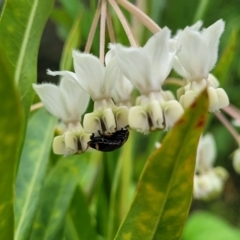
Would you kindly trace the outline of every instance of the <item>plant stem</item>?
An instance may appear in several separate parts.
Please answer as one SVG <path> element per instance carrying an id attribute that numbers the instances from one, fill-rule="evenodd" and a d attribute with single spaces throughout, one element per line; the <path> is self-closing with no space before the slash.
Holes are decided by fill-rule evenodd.
<path id="1" fill-rule="evenodd" d="M 106 0 L 102 0 L 101 3 L 101 12 L 100 29 L 100 52 L 99 57 L 102 63 L 104 63 L 105 47 L 105 40 L 106 24 L 107 8 L 107 2 Z"/>
<path id="2" fill-rule="evenodd" d="M 41 102 L 31 105 L 30 112 L 31 112 L 43 107 L 43 103 Z"/>
<path id="3" fill-rule="evenodd" d="M 224 108 L 223 109 L 224 113 L 225 112 L 230 116 L 235 119 L 240 121 L 240 113 L 239 109 L 238 109 L 234 106 L 232 105 L 230 105 Z"/>
<path id="4" fill-rule="evenodd" d="M 98 10 L 96 10 L 94 18 L 92 22 L 91 28 L 89 33 L 87 41 L 84 52 L 87 53 L 89 53 L 92 45 L 93 40 L 96 30 L 97 26 L 100 16 L 101 9 L 99 5 L 97 9 Z"/>
<path id="5" fill-rule="evenodd" d="M 126 0 L 117 0 L 118 3 L 124 8 L 136 17 L 137 17 L 142 24 L 154 34 L 160 31 L 161 29 L 154 21 L 143 12 L 134 5 L 128 1 Z"/>
<path id="6" fill-rule="evenodd" d="M 223 114 L 219 112 L 215 112 L 214 114 L 219 120 L 227 129 L 231 134 L 236 141 L 238 145 L 239 143 L 239 136 L 238 132 L 234 129 L 227 119 Z"/>
<path id="7" fill-rule="evenodd" d="M 108 6 L 107 9 L 107 25 L 110 39 L 111 43 L 115 43 L 116 42 L 115 37 L 113 25 L 111 15 L 109 8 Z"/>
<path id="8" fill-rule="evenodd" d="M 115 1 L 116 0 L 108 0 L 116 13 L 125 31 L 131 45 L 132 46 L 136 47 L 137 45 L 136 41 L 133 36 L 133 34 L 127 21 L 121 10 Z"/>

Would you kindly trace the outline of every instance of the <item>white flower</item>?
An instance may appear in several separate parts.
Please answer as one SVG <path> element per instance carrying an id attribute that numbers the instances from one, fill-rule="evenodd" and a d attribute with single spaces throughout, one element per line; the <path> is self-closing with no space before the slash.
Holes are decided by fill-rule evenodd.
<path id="1" fill-rule="evenodd" d="M 125 127 L 128 125 L 128 109 L 126 106 L 116 107 L 114 103 L 111 98 L 113 89 L 116 81 L 118 81 L 122 77 L 118 74 L 118 69 L 116 59 L 116 57 L 112 57 L 108 62 L 106 68 L 102 62 L 96 57 L 90 54 L 82 53 L 77 51 L 73 51 L 74 68 L 77 76 L 76 82 L 89 94 L 94 102 L 94 111 L 91 113 L 85 114 L 83 124 L 85 131 L 97 135 L 101 132 L 102 133 L 112 133 Z"/>
<path id="2" fill-rule="evenodd" d="M 126 48 L 119 44 L 111 45 L 112 49 L 115 51 L 121 72 L 125 75 L 140 92 L 141 96 L 137 99 L 136 103 L 138 106 L 131 107 L 129 114 L 129 123 L 130 127 L 144 133 L 148 133 L 149 131 L 171 127 L 182 114 L 183 110 L 180 104 L 175 100 L 167 101 L 172 98 L 169 94 L 163 92 L 161 88 L 162 84 L 171 70 L 175 52 L 171 51 L 169 46 L 170 32 L 169 28 L 165 28 L 150 38 L 143 48 L 132 47 Z"/>
<path id="3" fill-rule="evenodd" d="M 182 95 L 178 97 L 180 97 L 180 102 L 184 108 L 188 107 L 199 93 L 202 90 L 207 87 L 208 94 L 210 103 L 209 104 L 209 111 L 211 112 L 219 110 L 221 108 L 225 107 L 229 104 L 229 100 L 227 95 L 225 91 L 221 88 L 217 88 L 219 84 L 215 84 L 217 80 L 214 76 L 208 73 L 212 70 L 216 63 L 218 55 L 218 50 L 219 40 L 224 30 L 224 22 L 221 20 L 219 20 L 213 24 L 200 32 L 197 30 L 190 27 L 186 27 L 179 35 L 176 46 L 177 50 L 176 56 L 174 60 L 174 70 L 182 76 L 188 81 L 189 89 L 182 92 Z"/>
<path id="4" fill-rule="evenodd" d="M 207 200 L 218 197 L 222 192 L 225 182 L 228 177 L 228 172 L 224 168 L 220 167 L 215 167 L 213 166 L 216 156 L 216 145 L 213 137 L 211 134 L 207 134 L 200 139 L 197 151 L 196 164 L 194 180 L 194 198 L 198 199 Z"/>
<path id="5" fill-rule="evenodd" d="M 33 84 L 33 87 L 39 96 L 44 105 L 49 112 L 56 117 L 61 120 L 64 125 L 64 134 L 60 136 L 55 137 L 53 145 L 53 149 L 54 153 L 67 155 L 76 153 L 84 151 L 87 147 L 87 143 L 89 140 L 89 134 L 86 134 L 82 127 L 80 122 L 82 114 L 85 112 L 88 105 L 90 99 L 89 95 L 80 88 L 73 79 L 76 79 L 76 75 L 73 73 L 65 71 L 59 71 L 53 72 L 48 69 L 48 75 L 58 75 L 63 76 L 60 82 L 59 87 L 53 84 L 47 83 L 36 85 L 38 84 Z"/>

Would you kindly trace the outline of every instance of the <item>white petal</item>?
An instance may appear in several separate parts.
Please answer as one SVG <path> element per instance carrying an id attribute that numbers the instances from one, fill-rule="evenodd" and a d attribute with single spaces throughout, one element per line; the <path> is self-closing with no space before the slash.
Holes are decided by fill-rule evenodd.
<path id="1" fill-rule="evenodd" d="M 205 41 L 200 33 L 191 29 L 192 28 L 186 27 L 182 33 L 179 37 L 178 42 L 178 49 L 181 49 L 177 52 L 177 56 L 181 64 L 188 74 L 188 80 L 200 80 L 204 78 L 207 79 L 209 69 L 208 65 L 209 53 L 208 47 Z"/>
<path id="2" fill-rule="evenodd" d="M 111 95 L 115 102 L 118 103 L 126 101 L 129 101 L 131 97 L 130 95 L 131 95 L 133 89 L 133 85 L 131 83 L 125 76 L 121 74 L 121 78 L 119 78 L 116 82 L 113 90 L 112 91 Z"/>
<path id="3" fill-rule="evenodd" d="M 74 154 L 78 152 L 77 136 L 76 135 L 74 132 L 68 132 L 70 131 L 66 132 L 65 131 L 64 136 L 65 146 L 67 150 L 68 154 L 69 155 Z"/>
<path id="4" fill-rule="evenodd" d="M 98 58 L 90 54 L 81 53 L 76 51 L 73 51 L 74 67 L 80 86 L 94 99 L 102 98 L 103 97 L 102 88 L 104 84 L 104 73 L 105 69 L 103 65 Z"/>
<path id="5" fill-rule="evenodd" d="M 182 107 L 178 101 L 174 100 L 169 100 L 171 101 L 166 102 L 163 107 L 163 111 L 165 120 L 165 128 L 167 129 L 172 127 L 179 119 L 182 115 L 183 115 L 184 111 Z"/>
<path id="6" fill-rule="evenodd" d="M 212 168 L 216 157 L 216 144 L 212 134 L 206 134 L 205 136 L 201 137 L 198 145 L 197 152 L 196 165 L 196 169 L 201 172 L 200 173 L 208 170 Z"/>
<path id="7" fill-rule="evenodd" d="M 105 57 L 105 64 L 108 65 L 109 61 L 114 57 L 116 56 L 114 49 L 110 49 L 106 54 Z M 111 44 L 110 47 L 111 48 Z"/>
<path id="8" fill-rule="evenodd" d="M 122 107 L 118 107 L 116 112 L 115 113 L 116 122 L 117 126 L 117 130 L 122 130 L 120 129 L 125 128 L 129 125 L 128 123 L 128 119 L 129 109 L 125 106 L 120 106 Z"/>
<path id="9" fill-rule="evenodd" d="M 194 30 L 199 31 L 203 24 L 203 21 L 201 20 L 199 20 L 191 26 L 189 27 Z"/>
<path id="10" fill-rule="evenodd" d="M 150 116 L 152 124 L 153 125 L 149 127 L 151 127 L 150 130 L 163 129 L 164 127 L 164 122 L 163 111 L 158 101 L 156 100 L 152 100 L 154 101 L 151 101 L 148 107 L 149 116 Z"/>
<path id="11" fill-rule="evenodd" d="M 150 57 L 151 63 L 151 70 L 152 78 L 148 80 L 152 80 L 151 84 L 153 88 L 154 89 L 158 87 L 166 78 L 171 70 L 173 61 L 174 53 L 170 53 L 169 46 L 170 34 L 170 30 L 166 27 L 159 32 L 152 36 L 147 42 L 144 47 L 145 51 L 146 50 Z"/>
<path id="12" fill-rule="evenodd" d="M 53 152 L 58 155 L 65 155 L 66 151 L 65 143 L 64 140 L 64 136 L 62 135 L 60 136 L 56 136 L 53 141 Z"/>
<path id="13" fill-rule="evenodd" d="M 105 76 L 105 81 L 103 87 L 103 92 L 106 94 L 104 95 L 110 97 L 111 95 L 112 89 L 114 88 L 116 81 L 120 81 L 120 79 L 122 75 L 120 71 L 118 66 L 117 59 L 116 57 L 113 57 L 108 63 L 106 67 Z"/>
<path id="14" fill-rule="evenodd" d="M 202 34 L 207 44 L 209 52 L 209 62 L 208 71 L 210 71 L 214 66 L 217 60 L 218 54 L 218 47 L 220 38 L 224 30 L 225 22 L 221 19 L 216 22 L 203 31 Z"/>
<path id="15" fill-rule="evenodd" d="M 135 107 L 130 108 L 128 121 L 129 121 L 129 125 L 131 128 L 143 133 L 145 133 L 145 134 L 149 132 L 148 118 L 147 114 L 143 108 L 139 106 L 135 106 Z"/>
<path id="16" fill-rule="evenodd" d="M 114 45 L 119 67 L 120 67 L 121 71 L 132 83 L 139 91 L 145 93 L 143 92 L 149 91 L 149 82 L 151 77 L 150 72 L 150 60 L 146 52 L 143 48 L 135 48 L 133 47 L 127 48 L 117 44 L 118 45 Z"/>
<path id="17" fill-rule="evenodd" d="M 224 108 L 225 107 L 229 105 L 229 99 L 227 94 L 224 89 L 220 88 L 217 88 L 216 91 L 218 98 L 218 109 Z"/>
<path id="18" fill-rule="evenodd" d="M 209 111 L 211 112 L 219 109 L 217 109 L 218 107 L 218 101 L 219 103 L 218 97 L 216 91 L 213 87 L 208 87 L 207 90 L 209 101 Z"/>
<path id="19" fill-rule="evenodd" d="M 213 74 L 209 73 L 208 77 L 208 81 L 210 85 L 211 86 L 215 88 L 218 88 L 219 86 L 219 81 L 218 80 Z"/>
<path id="20" fill-rule="evenodd" d="M 70 71 L 52 71 L 49 69 L 47 69 L 47 74 L 52 76 L 56 76 L 58 75 L 63 77 L 67 77 L 65 78 L 75 81 L 77 81 L 77 77 L 75 73 Z"/>
<path id="21" fill-rule="evenodd" d="M 112 133 L 116 131 L 116 124 L 115 117 L 113 113 L 111 108 L 106 108 L 108 109 L 104 109 L 103 114 L 102 121 L 103 119 L 104 125 L 105 123 L 106 130 L 108 133 Z"/>
<path id="22" fill-rule="evenodd" d="M 197 97 L 197 93 L 194 91 L 190 91 L 192 90 L 188 91 L 183 95 L 181 96 L 179 101 L 183 108 L 185 109 L 189 107 L 196 99 Z"/>
<path id="23" fill-rule="evenodd" d="M 79 121 L 82 114 L 85 112 L 89 102 L 90 96 L 84 91 L 82 89 L 77 83 L 67 79 L 63 77 L 61 80 L 60 84 L 60 88 L 64 97 L 67 108 L 70 115 L 69 118 L 73 121 Z"/>
<path id="24" fill-rule="evenodd" d="M 99 120 L 99 116 L 95 115 L 97 114 L 93 112 L 92 113 L 88 113 L 84 115 L 83 124 L 84 130 L 88 133 L 94 133 L 98 134 L 98 131 L 102 132 L 101 123 L 100 118 Z"/>
<path id="25" fill-rule="evenodd" d="M 36 85 L 38 84 L 33 84 L 32 86 L 39 96 L 44 105 L 49 112 L 56 117 L 60 119 L 64 122 L 68 120 L 68 115 L 69 115 L 65 104 L 64 99 L 59 87 L 55 85 L 51 84 L 42 84 Z"/>
<path id="26" fill-rule="evenodd" d="M 188 76 L 187 72 L 186 71 L 182 65 L 181 64 L 178 58 L 175 56 L 173 62 L 173 68 L 178 74 L 184 78 L 187 78 Z"/>

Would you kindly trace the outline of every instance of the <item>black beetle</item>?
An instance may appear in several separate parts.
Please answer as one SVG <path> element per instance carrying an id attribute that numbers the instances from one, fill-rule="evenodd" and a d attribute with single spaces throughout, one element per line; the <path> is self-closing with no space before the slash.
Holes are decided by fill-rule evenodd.
<path id="1" fill-rule="evenodd" d="M 108 152 L 113 151 L 119 148 L 124 145 L 124 144 L 127 140 L 129 135 L 129 133 L 128 129 L 123 129 L 116 131 L 116 132 L 109 135 L 105 135 L 100 133 L 100 130 L 99 133 L 100 136 L 94 136 L 94 134 L 91 135 L 90 140 L 88 143 L 88 147 L 90 147 L 103 152 Z"/>

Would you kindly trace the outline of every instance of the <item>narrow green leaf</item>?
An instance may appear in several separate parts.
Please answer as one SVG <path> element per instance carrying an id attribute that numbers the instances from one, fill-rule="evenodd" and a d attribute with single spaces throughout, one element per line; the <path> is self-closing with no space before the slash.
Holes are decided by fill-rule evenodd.
<path id="1" fill-rule="evenodd" d="M 217 78 L 222 86 L 225 86 L 232 68 L 234 61 L 235 57 L 238 53 L 236 50 L 238 46 L 239 39 L 238 34 L 239 36 L 239 32 L 237 29 L 233 29 L 229 38 L 225 49 L 219 60 L 217 65 L 213 72 L 213 73 Z"/>
<path id="2" fill-rule="evenodd" d="M 17 175 L 16 186 L 15 215 L 15 239 L 22 240 L 27 239 L 29 235 L 35 213 L 38 205 L 40 192 L 46 172 L 50 150 L 52 145 L 53 133 L 57 122 L 55 118 L 48 113 L 47 113 L 45 109 L 41 109 L 41 110 L 34 114 L 31 118 L 28 124 L 25 142 L 22 153 L 19 167 Z"/>
<path id="3" fill-rule="evenodd" d="M 81 27 L 80 26 L 82 18 L 82 14 L 78 14 L 75 20 L 71 29 L 65 42 L 62 54 L 60 65 L 60 69 L 63 70 L 72 70 L 73 66 L 72 50 L 78 48 L 80 43 L 81 32 L 80 31 Z"/>
<path id="4" fill-rule="evenodd" d="M 68 240 L 95 240 L 96 238 L 96 233 L 92 226 L 87 204 L 86 199 L 86 198 L 83 193 L 81 188 L 78 186 L 75 191 L 69 210 L 66 218 L 65 235 Z"/>
<path id="5" fill-rule="evenodd" d="M 175 240 L 180 239 L 182 232 L 188 213 L 192 198 L 193 178 L 195 164 L 196 152 L 198 141 L 203 129 L 206 119 L 208 104 L 206 91 L 205 91 L 191 107 L 190 107 L 167 135 L 162 143 L 162 147 L 156 150 L 152 155 L 147 162 L 138 185 L 136 195 L 130 210 L 115 239 L 118 240 L 137 240 L 142 239 L 147 240 L 168 239 Z"/>
<path id="6" fill-rule="evenodd" d="M 183 237 L 184 240 L 204 240 L 208 239 L 219 240 L 239 240 L 240 238 L 240 233 L 239 229 L 237 229 L 231 226 L 226 222 L 222 219 L 207 212 L 197 212 L 190 216 L 185 227 Z"/>
<path id="7" fill-rule="evenodd" d="M 12 81 L 8 77 L 8 73 L 4 70 L 7 65 L 0 53 L 0 89 L 1 103 L 0 110 L 1 114 L 0 121 L 0 137 L 1 141 L 0 148 L 1 153 L 0 156 L 0 220 L 0 239 L 9 240 L 13 239 L 14 225 L 13 205 L 14 197 L 14 193 L 15 173 L 17 165 L 18 153 L 17 149 L 19 149 L 20 144 L 20 140 L 22 136 L 22 126 L 23 122 L 22 115 L 22 110 L 19 96 L 16 90 Z"/>
<path id="8" fill-rule="evenodd" d="M 47 177 L 45 184 L 42 191 L 40 204 L 36 219 L 32 230 L 31 237 L 32 240 L 59 239 L 59 234 L 63 230 L 63 226 L 66 214 L 69 206 L 76 186 L 81 176 L 81 169 L 85 162 L 81 160 L 82 155 L 71 156 L 60 159 L 58 163 L 56 164 Z"/>
<path id="9" fill-rule="evenodd" d="M 110 202 L 109 216 L 108 223 L 108 239 L 113 239 L 121 223 L 125 217 L 129 209 L 131 201 L 131 192 L 132 170 L 132 153 L 133 143 L 134 137 L 133 139 L 133 134 L 130 133 L 129 138 L 125 145 L 122 147 L 117 166 L 114 172 L 114 177 L 111 191 Z"/>
<path id="10" fill-rule="evenodd" d="M 7 0 L 5 3 L 0 21 L 0 56 L 2 64 L 0 70 L 0 72 L 4 72 L 8 79 L 14 82 L 18 87 L 20 91 L 20 95 L 24 111 L 25 121 L 22 128 L 25 129 L 30 107 L 33 97 L 33 90 L 31 84 L 36 81 L 37 65 L 37 57 L 39 45 L 43 29 L 52 8 L 54 0 L 33 0 L 29 1 L 23 0 Z"/>

